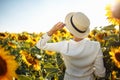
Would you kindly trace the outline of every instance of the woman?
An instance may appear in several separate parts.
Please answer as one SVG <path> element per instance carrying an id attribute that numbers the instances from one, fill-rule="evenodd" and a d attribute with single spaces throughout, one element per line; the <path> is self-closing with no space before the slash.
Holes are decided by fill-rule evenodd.
<path id="1" fill-rule="evenodd" d="M 89 27 L 90 23 L 90 22 L 87 16 L 84 14 L 80 12 L 72 12 L 67 15 L 65 19 L 65 24 L 61 22 L 59 22 L 51 29 L 45 34 L 42 36 L 41 41 L 40 39 L 36 45 L 39 49 L 54 51 L 61 53 L 62 57 L 63 55 L 65 66 L 66 66 L 66 70 L 64 78 L 64 80 L 94 80 L 94 75 L 100 77 L 104 77 L 105 75 L 105 68 L 103 64 L 103 54 L 101 50 L 99 42 L 91 41 L 84 38 L 87 37 L 90 31 Z M 47 43 L 48 40 L 50 40 L 51 36 L 57 31 L 63 28 L 65 25 L 66 27 L 74 37 L 72 40 L 68 41 L 63 41 L 55 43 Z"/>

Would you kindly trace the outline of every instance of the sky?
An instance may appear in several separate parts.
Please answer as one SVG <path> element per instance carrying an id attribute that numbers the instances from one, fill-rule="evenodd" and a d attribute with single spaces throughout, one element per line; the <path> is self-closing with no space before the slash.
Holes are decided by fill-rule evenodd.
<path id="1" fill-rule="evenodd" d="M 45 32 L 52 28 L 54 24 L 55 24 L 60 21 L 63 22 L 64 22 L 65 16 L 70 12 L 82 12 L 87 15 L 90 19 L 91 24 L 90 27 L 92 29 L 95 27 L 104 26 L 109 24 L 106 18 L 105 13 L 105 6 L 111 1 L 109 0 L 0 0 L 0 32 L 25 32 L 23 31 L 32 32 Z"/>

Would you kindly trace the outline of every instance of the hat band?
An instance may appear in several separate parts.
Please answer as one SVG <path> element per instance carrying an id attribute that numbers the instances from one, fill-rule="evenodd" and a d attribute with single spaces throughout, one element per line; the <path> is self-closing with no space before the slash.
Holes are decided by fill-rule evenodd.
<path id="1" fill-rule="evenodd" d="M 79 32 L 80 33 L 85 33 L 86 31 L 87 30 L 83 31 L 80 30 L 74 25 L 72 20 L 73 16 L 72 15 L 70 20 L 71 24 L 75 30 Z"/>

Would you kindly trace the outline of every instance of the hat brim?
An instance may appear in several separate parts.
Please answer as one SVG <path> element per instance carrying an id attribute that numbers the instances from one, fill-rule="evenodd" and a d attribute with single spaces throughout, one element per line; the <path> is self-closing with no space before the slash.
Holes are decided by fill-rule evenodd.
<path id="1" fill-rule="evenodd" d="M 87 29 L 86 32 L 82 33 L 79 32 L 74 29 L 70 21 L 71 18 L 74 14 L 74 12 L 72 12 L 68 14 L 65 19 L 66 28 L 75 36 L 79 38 L 86 38 L 88 35 L 90 31 L 90 28 Z"/>

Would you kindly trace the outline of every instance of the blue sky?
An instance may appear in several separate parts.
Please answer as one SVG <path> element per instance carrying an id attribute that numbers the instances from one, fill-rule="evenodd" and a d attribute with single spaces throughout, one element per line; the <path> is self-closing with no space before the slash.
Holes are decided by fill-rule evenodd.
<path id="1" fill-rule="evenodd" d="M 0 0 L 0 32 L 6 32 L 4 31 L 11 32 L 21 32 L 25 31 L 30 32 L 45 32 L 49 30 L 54 24 L 60 21 L 64 22 L 64 19 L 67 13 L 72 12 L 79 12 L 79 11 L 84 13 L 90 18 L 91 24 L 90 26 L 91 28 L 92 29 L 97 26 L 103 26 L 108 25 L 108 23 L 105 16 L 105 5 L 111 0 Z"/>

